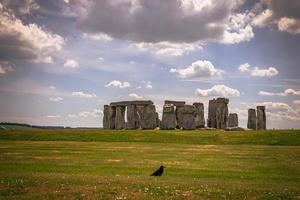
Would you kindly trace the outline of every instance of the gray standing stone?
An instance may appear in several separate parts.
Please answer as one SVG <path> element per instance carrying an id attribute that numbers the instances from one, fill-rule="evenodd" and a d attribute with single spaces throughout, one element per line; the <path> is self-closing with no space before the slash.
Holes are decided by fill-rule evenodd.
<path id="1" fill-rule="evenodd" d="M 176 106 L 175 114 L 176 116 L 176 127 L 177 129 L 181 129 L 183 126 L 183 114 L 184 106 Z"/>
<path id="2" fill-rule="evenodd" d="M 156 127 L 160 127 L 160 121 L 158 112 L 156 112 Z"/>
<path id="3" fill-rule="evenodd" d="M 141 128 L 144 129 L 152 129 L 156 128 L 156 115 L 155 106 L 153 105 L 147 105 L 144 107 L 141 123 Z"/>
<path id="4" fill-rule="evenodd" d="M 196 128 L 204 128 L 205 126 L 204 111 L 204 107 L 203 103 L 193 103 L 193 105 L 194 105 L 196 109 L 195 118 L 195 124 Z"/>
<path id="5" fill-rule="evenodd" d="M 228 127 L 238 127 L 238 114 L 236 113 L 230 113 L 228 119 Z"/>
<path id="6" fill-rule="evenodd" d="M 209 100 L 208 114 L 207 125 L 208 127 L 213 128 L 217 128 L 216 121 L 216 104 L 217 104 L 215 99 L 211 100 Z"/>
<path id="7" fill-rule="evenodd" d="M 104 105 L 103 114 L 103 128 L 106 129 L 114 129 L 115 127 L 115 107 L 110 106 L 108 105 Z"/>
<path id="8" fill-rule="evenodd" d="M 163 129 L 175 129 L 176 125 L 176 117 L 175 113 L 174 106 L 173 104 L 165 104 L 163 108 L 163 112 L 161 124 L 160 128 Z"/>
<path id="9" fill-rule="evenodd" d="M 123 106 L 116 106 L 116 110 L 115 123 L 115 128 L 118 129 L 124 129 L 125 127 L 125 108 L 127 107 Z"/>
<path id="10" fill-rule="evenodd" d="M 257 106 L 257 130 L 266 130 L 266 121 L 265 106 Z"/>
<path id="11" fill-rule="evenodd" d="M 226 129 L 228 124 L 228 106 L 229 100 L 226 98 L 217 98 L 216 103 L 216 128 L 219 129 Z"/>
<path id="12" fill-rule="evenodd" d="M 183 115 L 182 128 L 185 130 L 194 130 L 196 128 L 195 123 L 195 116 L 196 110 L 195 106 L 191 105 L 184 105 L 183 108 Z"/>
<path id="13" fill-rule="evenodd" d="M 250 129 L 256 130 L 257 128 L 257 121 L 256 110 L 254 109 L 248 109 L 248 117 L 247 128 Z"/>
<path id="14" fill-rule="evenodd" d="M 127 108 L 127 121 L 126 128 L 129 129 L 138 129 L 140 126 L 140 118 L 138 114 L 136 105 L 128 105 Z"/>

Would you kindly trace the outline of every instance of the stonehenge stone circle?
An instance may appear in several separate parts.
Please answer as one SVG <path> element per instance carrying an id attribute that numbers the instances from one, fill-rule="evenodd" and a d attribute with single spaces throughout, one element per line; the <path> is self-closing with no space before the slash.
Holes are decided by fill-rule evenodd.
<path id="1" fill-rule="evenodd" d="M 163 112 L 161 124 L 160 128 L 163 129 L 167 130 L 170 129 L 175 129 L 176 125 L 176 118 L 174 106 L 173 104 L 165 104 L 163 108 Z"/>
<path id="2" fill-rule="evenodd" d="M 202 128 L 205 128 L 204 107 L 203 103 L 198 102 L 188 105 L 183 101 L 176 101 L 166 100 L 163 108 L 162 119 L 160 120 L 154 104 L 151 100 L 138 100 L 136 101 L 126 101 L 112 102 L 108 105 L 104 105 L 103 114 L 103 129 L 110 129 L 154 129 L 158 127 L 161 129 L 179 129 L 190 130 Z M 218 98 L 216 99 L 209 100 L 208 110 L 207 127 L 211 128 L 229 130 L 240 130 L 235 128 L 239 128 L 238 117 L 237 113 L 228 113 L 228 106 L 229 100 L 226 98 Z M 257 109 L 248 109 L 248 117 L 247 128 L 255 130 L 266 130 L 266 119 L 265 106 L 257 106 Z"/>
<path id="3" fill-rule="evenodd" d="M 238 114 L 236 113 L 230 113 L 228 119 L 228 127 L 238 127 Z"/>
<path id="4" fill-rule="evenodd" d="M 265 106 L 257 106 L 257 130 L 265 130 L 266 128 L 266 121 Z"/>
<path id="5" fill-rule="evenodd" d="M 257 124 L 256 110 L 254 109 L 248 109 L 248 119 L 247 128 L 250 129 L 256 130 L 257 129 L 257 125 L 256 122 Z"/>
<path id="6" fill-rule="evenodd" d="M 183 116 L 182 119 L 183 117 L 182 124 L 182 129 L 187 130 L 194 130 L 196 128 L 195 123 L 195 116 L 196 110 L 195 106 L 191 105 L 184 105 L 183 108 L 182 112 Z"/>
<path id="7" fill-rule="evenodd" d="M 205 126 L 204 111 L 204 107 L 203 103 L 193 103 L 193 106 L 194 104 L 196 110 L 195 115 L 195 127 L 198 128 L 204 128 Z"/>

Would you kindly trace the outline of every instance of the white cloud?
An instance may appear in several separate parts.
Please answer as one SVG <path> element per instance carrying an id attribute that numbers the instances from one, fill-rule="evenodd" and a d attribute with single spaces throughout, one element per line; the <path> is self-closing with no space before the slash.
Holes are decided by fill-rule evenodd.
<path id="1" fill-rule="evenodd" d="M 49 64 L 53 63 L 53 60 L 51 56 L 48 56 L 44 58 L 41 62 L 44 63 Z"/>
<path id="2" fill-rule="evenodd" d="M 74 114 L 68 114 L 68 117 L 71 118 L 76 118 L 78 116 Z"/>
<path id="3" fill-rule="evenodd" d="M 298 105 L 300 105 L 300 100 L 295 100 L 294 99 L 293 104 Z"/>
<path id="4" fill-rule="evenodd" d="M 51 86 L 50 84 L 49 89 L 54 90 L 56 89 L 56 87 L 52 85 Z"/>
<path id="5" fill-rule="evenodd" d="M 167 42 L 163 41 L 165 42 L 151 43 L 146 43 L 144 42 L 131 44 L 131 48 L 132 47 L 140 51 L 147 51 L 157 56 L 181 56 L 190 52 L 198 49 L 202 49 L 202 48 L 199 44 L 195 43 L 175 43 Z"/>
<path id="6" fill-rule="evenodd" d="M 170 73 L 174 73 L 177 74 L 178 77 L 183 78 L 205 78 L 220 77 L 224 72 L 223 70 L 215 68 L 213 64 L 209 61 L 205 60 L 200 60 L 195 62 L 193 62 L 190 66 L 184 67 L 186 68 L 176 69 L 174 68 L 170 69 Z"/>
<path id="7" fill-rule="evenodd" d="M 245 41 L 250 41 L 254 36 L 253 30 L 251 24 L 250 25 L 251 19 L 251 18 L 250 14 L 246 13 L 236 13 L 238 14 L 234 14 L 230 15 L 227 26 L 225 33 L 224 31 L 223 40 L 219 42 L 229 44 L 239 43 Z"/>
<path id="8" fill-rule="evenodd" d="M 63 100 L 63 98 L 61 97 L 50 97 L 49 100 L 53 102 L 58 102 Z"/>
<path id="9" fill-rule="evenodd" d="M 93 111 L 82 111 L 78 113 L 78 116 L 84 118 L 96 118 L 100 117 L 99 115 L 104 113 L 102 111 L 98 109 L 94 109 Z"/>
<path id="10" fill-rule="evenodd" d="M 2 67 L 0 64 L 0 74 L 5 74 L 6 72 Z"/>
<path id="11" fill-rule="evenodd" d="M 281 96 L 296 95 L 300 95 L 300 90 L 292 89 L 288 88 L 290 89 L 286 89 L 284 92 L 276 93 L 264 91 L 260 91 L 259 94 L 261 96 Z"/>
<path id="12" fill-rule="evenodd" d="M 241 64 L 238 69 L 242 72 L 250 73 L 251 76 L 258 77 L 271 77 L 277 75 L 278 73 L 277 69 L 273 67 L 270 67 L 265 69 L 261 69 L 258 67 L 254 67 L 254 68 L 249 65 L 251 64 L 245 63 L 243 64 Z"/>
<path id="13" fill-rule="evenodd" d="M 240 92 L 236 89 L 231 88 L 225 85 L 216 85 L 209 89 L 203 89 L 197 88 L 195 92 L 196 95 L 205 97 L 208 96 L 213 96 L 218 97 L 216 96 L 231 97 L 240 96 Z"/>
<path id="14" fill-rule="evenodd" d="M 50 60 L 46 58 L 51 54 L 61 50 L 64 43 L 64 39 L 60 36 L 46 31 L 36 24 L 33 23 L 25 24 L 10 10 L 0 3 L 0 19 L 1 23 L 0 34 L 0 60 L 5 61 L 11 61 L 15 59 L 22 59 L 34 61 L 39 61 L 43 62 L 44 60 L 48 61 Z"/>
<path id="15" fill-rule="evenodd" d="M 259 27 L 268 27 L 272 28 L 273 26 L 277 26 L 278 30 L 287 32 L 291 34 L 300 34 L 300 20 L 299 11 L 300 7 L 299 0 L 279 1 L 281 0 L 263 0 L 257 4 L 253 12 L 257 15 L 253 18 L 253 20 L 252 24 Z"/>
<path id="16" fill-rule="evenodd" d="M 94 34 L 90 34 L 84 33 L 83 36 L 85 38 L 89 38 L 94 40 L 103 41 L 109 41 L 113 40 L 113 38 L 106 34 L 100 33 Z"/>
<path id="17" fill-rule="evenodd" d="M 72 59 L 70 59 L 66 60 L 66 62 L 64 64 L 65 67 L 72 68 L 78 68 L 79 66 L 78 62 L 76 60 Z"/>
<path id="18" fill-rule="evenodd" d="M 149 81 L 147 82 L 146 83 L 145 88 L 150 89 L 154 88 L 153 87 L 151 82 Z"/>
<path id="19" fill-rule="evenodd" d="M 45 117 L 49 118 L 53 118 L 54 119 L 61 118 L 61 115 L 49 115 Z"/>
<path id="20" fill-rule="evenodd" d="M 128 82 L 123 82 L 116 80 L 114 80 L 109 83 L 104 86 L 107 87 L 119 88 L 123 89 L 121 88 L 126 88 L 130 87 L 130 83 Z"/>
<path id="21" fill-rule="evenodd" d="M 132 94 L 129 94 L 129 98 L 130 97 L 137 99 L 142 99 L 144 97 L 137 95 L 139 94 L 134 93 L 130 93 Z"/>
<path id="22" fill-rule="evenodd" d="M 86 98 L 93 98 L 97 97 L 96 94 L 92 93 L 92 94 L 81 92 L 83 91 L 75 91 L 77 92 L 72 92 L 72 96 Z"/>

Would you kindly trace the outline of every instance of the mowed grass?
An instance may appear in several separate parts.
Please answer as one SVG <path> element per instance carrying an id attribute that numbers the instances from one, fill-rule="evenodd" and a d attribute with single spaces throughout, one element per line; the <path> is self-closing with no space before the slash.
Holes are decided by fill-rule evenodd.
<path id="1" fill-rule="evenodd" d="M 217 130 L 207 131 L 179 131 L 141 130 L 128 131 L 96 130 L 80 130 L 76 129 L 56 130 L 20 129 L 16 130 L 0 130 L 0 199 L 271 199 L 300 199 L 300 131 L 295 130 L 277 131 L 259 131 L 229 132 Z M 165 172 L 162 177 L 149 177 L 150 174 L 162 164 L 166 166 Z"/>

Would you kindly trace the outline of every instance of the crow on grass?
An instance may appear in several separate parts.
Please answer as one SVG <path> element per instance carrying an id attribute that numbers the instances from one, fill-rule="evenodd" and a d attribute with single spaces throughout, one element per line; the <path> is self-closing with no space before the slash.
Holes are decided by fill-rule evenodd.
<path id="1" fill-rule="evenodd" d="M 161 176 L 163 174 L 165 166 L 161 165 L 159 169 L 152 173 L 150 176 Z"/>

